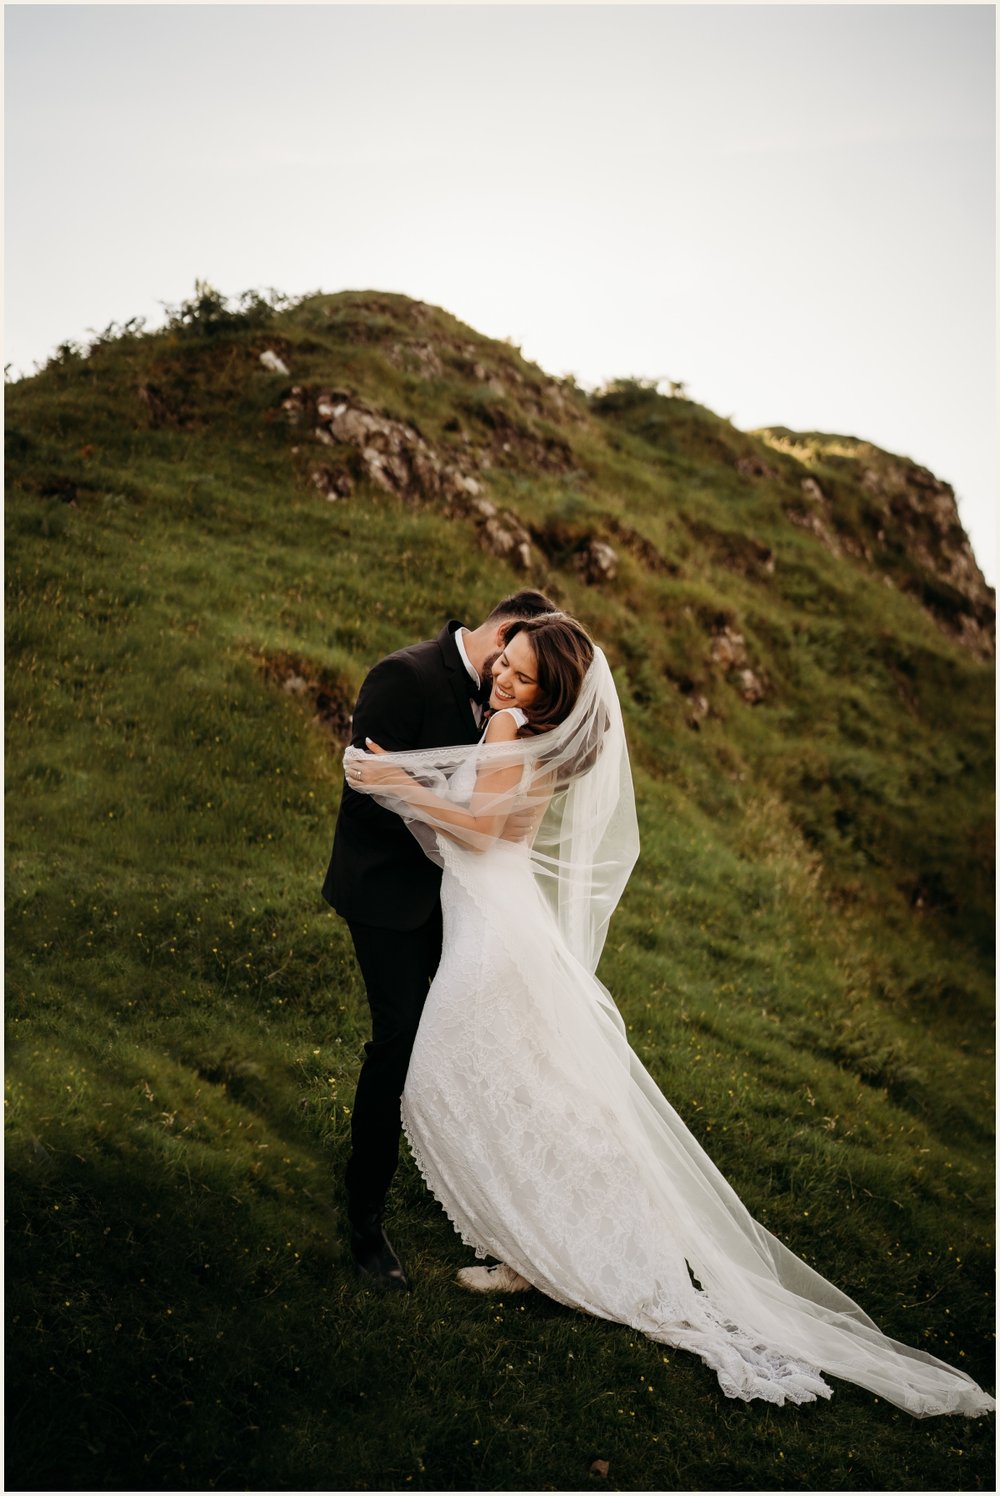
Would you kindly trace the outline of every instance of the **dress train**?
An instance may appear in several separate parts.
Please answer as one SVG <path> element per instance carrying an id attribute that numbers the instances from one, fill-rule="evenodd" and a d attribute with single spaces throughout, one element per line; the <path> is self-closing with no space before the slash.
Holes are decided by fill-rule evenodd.
<path id="1" fill-rule="evenodd" d="M 402 1105 L 403 1126 L 418 1168 L 466 1244 L 479 1256 L 496 1256 L 557 1302 L 633 1327 L 653 1339 L 700 1355 L 730 1398 L 800 1403 L 832 1395 L 823 1372 L 866 1388 L 915 1415 L 986 1413 L 996 1404 L 968 1376 L 926 1353 L 885 1337 L 861 1308 L 797 1257 L 754 1219 L 660 1091 L 628 1044 L 620 1014 L 603 986 L 570 952 L 531 869 L 528 847 L 500 841 L 484 854 L 442 840 L 444 949 L 413 1050 Z"/>

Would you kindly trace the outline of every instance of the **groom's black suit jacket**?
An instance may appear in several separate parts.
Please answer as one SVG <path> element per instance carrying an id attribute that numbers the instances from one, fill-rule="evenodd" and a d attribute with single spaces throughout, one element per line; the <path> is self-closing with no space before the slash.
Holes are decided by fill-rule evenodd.
<path id="1" fill-rule="evenodd" d="M 367 796 L 357 793 L 345 782 L 336 826 L 332 854 L 322 891 L 324 897 L 345 919 L 392 930 L 413 930 L 427 922 L 439 897 L 440 869 L 428 859 L 402 820 Z M 475 687 L 458 651 L 455 635 L 461 624 L 451 619 L 438 637 L 397 651 L 375 665 L 363 683 L 354 712 L 352 746 L 364 749 L 366 736 L 388 750 L 441 747 L 474 742 L 480 737 L 470 700 Z"/>

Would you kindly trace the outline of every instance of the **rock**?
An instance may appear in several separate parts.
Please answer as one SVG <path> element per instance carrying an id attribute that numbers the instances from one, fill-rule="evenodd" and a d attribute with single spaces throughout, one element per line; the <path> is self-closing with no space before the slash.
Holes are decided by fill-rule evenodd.
<path id="1" fill-rule="evenodd" d="M 298 674 L 290 674 L 285 679 L 283 683 L 283 688 L 286 693 L 297 695 L 303 695 L 308 689 L 308 683 L 304 677 Z"/>
<path id="2" fill-rule="evenodd" d="M 727 670 L 747 665 L 747 659 L 744 636 L 727 625 L 713 636 L 711 644 L 711 653 L 713 660 Z"/>
<path id="3" fill-rule="evenodd" d="M 743 699 L 752 705 L 764 699 L 766 688 L 761 678 L 752 668 L 747 652 L 744 635 L 726 623 L 717 629 L 711 640 L 711 657 L 725 672 L 736 671 L 736 684 Z"/>
<path id="4" fill-rule="evenodd" d="M 336 471 L 328 467 L 318 467 L 311 470 L 310 477 L 312 482 L 322 495 L 332 502 L 350 497 L 353 491 L 353 484 L 350 477 L 345 473 Z"/>
<path id="5" fill-rule="evenodd" d="M 289 394 L 282 402 L 281 408 L 285 415 L 287 422 L 291 425 L 295 425 L 300 422 L 305 411 L 306 399 L 303 389 L 298 386 L 292 388 Z"/>
<path id="6" fill-rule="evenodd" d="M 842 534 L 839 538 L 839 543 L 842 547 L 844 552 L 856 558 L 871 562 L 873 558 L 870 548 L 848 534 Z"/>
<path id="7" fill-rule="evenodd" d="M 764 687 L 758 676 L 750 668 L 744 668 L 738 672 L 738 676 L 741 694 L 744 700 L 751 704 L 756 704 L 764 699 L 765 693 Z"/>
<path id="8" fill-rule="evenodd" d="M 369 446 L 371 437 L 377 434 L 388 440 L 388 444 L 392 446 L 393 423 L 382 420 L 363 410 L 349 407 L 340 402 L 332 408 L 321 404 L 317 404 L 317 413 L 321 414 L 322 410 L 329 409 L 329 414 L 324 417 L 327 421 L 327 428 L 336 441 L 360 447 Z"/>
<path id="9" fill-rule="evenodd" d="M 801 480 L 801 488 L 804 495 L 808 498 L 818 502 L 825 503 L 826 498 L 818 482 L 813 477 L 806 477 Z"/>
<path id="10" fill-rule="evenodd" d="M 362 459 L 371 480 L 388 492 L 396 492 L 405 489 L 409 475 L 406 467 L 397 456 L 380 452 L 377 448 L 368 446 L 362 449 Z"/>
<path id="11" fill-rule="evenodd" d="M 470 483 L 474 484 L 478 493 L 482 487 L 474 480 L 470 479 L 457 468 L 445 464 L 440 470 L 436 480 L 441 493 L 444 497 L 456 501 L 456 510 L 464 512 L 473 493 Z"/>
<path id="12" fill-rule="evenodd" d="M 405 460 L 409 465 L 413 481 L 417 489 L 423 496 L 428 497 L 440 494 L 442 490 L 442 464 L 434 452 L 424 443 L 407 451 Z"/>
<path id="13" fill-rule="evenodd" d="M 440 377 L 444 371 L 440 356 L 432 343 L 425 341 L 414 340 L 391 345 L 387 353 L 389 360 L 397 367 L 407 373 L 415 373 L 424 378 Z"/>
<path id="14" fill-rule="evenodd" d="M 792 523 L 813 533 L 829 551 L 833 555 L 838 557 L 842 555 L 841 544 L 818 515 L 793 508 L 785 509 L 786 516 Z"/>
<path id="15" fill-rule="evenodd" d="M 529 570 L 532 561 L 531 538 L 518 519 L 508 511 L 502 511 L 487 518 L 479 531 L 480 543 L 495 555 L 512 562 L 522 570 Z"/>
<path id="16" fill-rule="evenodd" d="M 688 696 L 688 706 L 687 725 L 694 730 L 700 730 L 701 721 L 708 717 L 710 713 L 710 704 L 707 698 L 703 694 L 695 692 Z"/>
<path id="17" fill-rule="evenodd" d="M 606 542 L 593 537 L 586 544 L 584 548 L 576 553 L 574 561 L 577 570 L 587 585 L 596 585 L 614 580 L 618 570 L 618 556 L 613 547 Z"/>
<path id="18" fill-rule="evenodd" d="M 266 349 L 260 355 L 260 363 L 270 372 L 288 375 L 290 370 L 278 354 L 270 349 Z"/>

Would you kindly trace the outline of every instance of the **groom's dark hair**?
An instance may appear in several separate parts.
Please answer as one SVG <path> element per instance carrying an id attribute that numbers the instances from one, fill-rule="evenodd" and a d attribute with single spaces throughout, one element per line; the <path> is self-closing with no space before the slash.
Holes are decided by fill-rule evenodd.
<path id="1" fill-rule="evenodd" d="M 501 619 L 513 619 L 526 620 L 535 618 L 541 615 L 559 611 L 557 604 L 537 590 L 523 590 L 509 596 L 497 604 L 487 616 L 486 622 L 491 622 Z"/>

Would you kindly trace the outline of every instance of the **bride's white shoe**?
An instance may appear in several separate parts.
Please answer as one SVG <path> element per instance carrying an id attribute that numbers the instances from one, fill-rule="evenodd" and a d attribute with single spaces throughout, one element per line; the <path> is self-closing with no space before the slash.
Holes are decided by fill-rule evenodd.
<path id="1" fill-rule="evenodd" d="M 455 1277 L 459 1285 L 473 1292 L 522 1292 L 532 1290 L 532 1285 L 512 1268 L 504 1264 L 498 1264 L 490 1267 L 477 1266 L 461 1269 Z"/>

